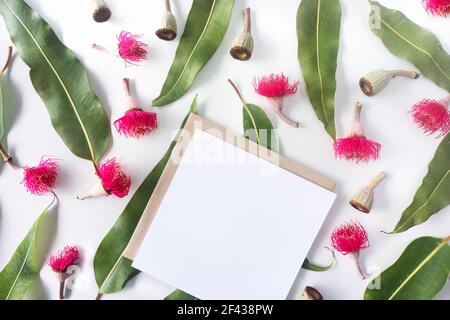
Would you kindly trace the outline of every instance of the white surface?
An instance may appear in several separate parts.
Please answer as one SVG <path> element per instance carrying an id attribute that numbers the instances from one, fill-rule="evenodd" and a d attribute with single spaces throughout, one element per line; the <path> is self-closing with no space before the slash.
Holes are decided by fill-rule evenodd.
<path id="1" fill-rule="evenodd" d="M 191 294 L 201 300 L 218 299 L 286 299 L 301 266 L 336 197 L 333 193 L 230 144 L 204 131 L 197 129 L 183 157 L 167 192 L 134 261 L 133 266 L 162 281 Z"/>
<path id="2" fill-rule="evenodd" d="M 418 80 L 397 79 L 381 94 L 373 98 L 364 97 L 358 87 L 358 80 L 363 74 L 378 68 L 398 68 L 415 69 L 410 64 L 392 55 L 369 30 L 367 1 L 343 0 L 342 34 L 337 73 L 336 122 L 339 136 L 344 135 L 349 129 L 355 99 L 361 99 L 365 105 L 363 120 L 367 135 L 383 144 L 381 159 L 375 163 L 357 165 L 334 159 L 331 141 L 313 112 L 304 89 L 286 101 L 286 112 L 303 126 L 297 130 L 287 126 L 270 113 L 266 100 L 253 92 L 251 81 L 254 75 L 283 71 L 294 79 L 302 77 L 298 63 L 295 21 L 299 0 L 267 1 L 237 1 L 229 29 L 217 53 L 200 74 L 190 92 L 173 104 L 157 110 L 160 117 L 160 128 L 154 135 L 138 140 L 127 140 L 113 131 L 113 141 L 106 157 L 117 156 L 133 179 L 132 193 L 165 152 L 174 130 L 179 126 L 195 93 L 199 93 L 200 113 L 225 126 L 239 131 L 242 125 L 242 109 L 235 94 L 226 82 L 227 78 L 235 79 L 247 100 L 265 107 L 280 133 L 283 154 L 334 178 L 338 183 L 338 198 L 309 255 L 314 262 L 327 264 L 330 253 L 322 248 L 329 244 L 329 235 L 334 227 L 351 219 L 358 219 L 368 229 L 371 247 L 361 254 L 362 267 L 369 272 L 378 272 L 394 262 L 409 242 L 418 237 L 428 235 L 443 237 L 449 234 L 450 208 L 446 208 L 425 223 L 399 235 L 384 235 L 381 230 L 391 231 L 402 212 L 410 203 L 427 170 L 427 166 L 440 140 L 425 135 L 413 125 L 407 111 L 411 105 L 423 98 L 439 98 L 448 94 L 425 77 Z M 114 15 L 112 21 L 101 25 L 92 22 L 87 0 L 27 0 L 49 22 L 66 45 L 72 49 L 87 67 L 93 89 L 98 93 L 112 119 L 117 119 L 122 113 L 123 98 L 121 78 L 126 75 L 133 79 L 138 97 L 147 107 L 159 93 L 177 47 L 177 41 L 165 42 L 158 40 L 154 35 L 161 8 L 161 2 L 144 0 L 109 0 Z M 10 74 L 10 89 L 14 96 L 11 127 L 7 140 L 9 149 L 21 164 L 35 165 L 44 153 L 61 159 L 62 171 L 58 181 L 59 204 L 53 216 L 55 229 L 50 234 L 49 254 L 69 243 L 81 246 L 84 252 L 82 268 L 69 299 L 93 299 L 97 292 L 92 265 L 93 256 L 99 243 L 121 212 L 130 197 L 121 200 L 112 197 L 81 202 L 76 200 L 77 193 L 86 190 L 96 180 L 90 163 L 72 155 L 52 128 L 45 107 L 32 87 L 28 74 L 29 69 L 20 59 L 16 59 Z M 0 172 L 0 266 L 4 265 L 41 210 L 51 199 L 31 196 L 22 188 L 20 173 L 2 165 Z M 316 286 L 327 299 L 361 299 L 367 282 L 359 279 L 349 258 L 338 255 L 338 264 L 330 272 L 318 273 L 301 270 L 295 286 L 299 291 L 306 285 Z M 90 49 L 92 42 L 114 46 L 116 36 L 122 29 L 145 34 L 144 40 L 150 44 L 150 59 L 138 67 L 125 68 L 121 61 Z M 401 10 L 414 21 L 435 33 L 440 39 L 445 50 L 450 53 L 450 20 L 429 17 L 422 8 L 420 0 L 382 0 L 384 4 Z M 244 63 L 233 60 L 227 51 L 241 28 L 241 11 L 247 5 L 253 7 L 255 50 L 252 60 Z M 120 293 L 103 297 L 105 299 L 161 299 L 173 289 L 141 273 Z M 370 215 L 362 215 L 347 204 L 348 197 L 381 170 L 388 172 L 388 177 L 377 189 L 374 209 Z M 44 266 L 29 298 L 57 299 L 58 284 L 48 267 Z M 174 8 L 181 32 L 192 1 L 175 0 Z M 4 60 L 9 37 L 0 21 L 0 61 Z M 450 299 L 450 285 L 447 285 L 437 298 Z"/>

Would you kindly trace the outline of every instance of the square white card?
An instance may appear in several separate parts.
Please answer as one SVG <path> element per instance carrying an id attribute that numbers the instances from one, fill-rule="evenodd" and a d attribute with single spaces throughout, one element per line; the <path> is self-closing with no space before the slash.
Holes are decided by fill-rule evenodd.
<path id="1" fill-rule="evenodd" d="M 318 232 L 335 199 L 335 194 L 269 162 L 253 155 L 204 131 L 197 129 L 182 159 L 152 223 L 133 262 L 134 267 L 170 285 L 203 300 L 212 299 L 285 299 Z"/>

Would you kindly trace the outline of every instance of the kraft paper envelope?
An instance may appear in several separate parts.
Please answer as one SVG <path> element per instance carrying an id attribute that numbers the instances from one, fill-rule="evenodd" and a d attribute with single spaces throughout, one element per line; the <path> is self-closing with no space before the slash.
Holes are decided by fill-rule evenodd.
<path id="1" fill-rule="evenodd" d="M 273 163 L 277 160 L 280 167 L 316 184 L 330 191 L 335 190 L 336 182 L 324 176 L 319 173 L 265 148 L 246 138 L 237 134 L 234 134 L 229 130 L 203 117 L 192 113 L 188 119 L 183 131 L 188 134 L 181 134 L 173 150 L 172 155 L 177 155 L 177 160 L 189 144 L 189 137 L 192 137 L 196 127 L 200 127 L 204 130 L 229 143 L 242 148 L 246 151 L 251 153 Z M 176 172 L 178 164 L 170 159 L 162 174 L 156 187 L 128 245 L 124 252 L 123 256 L 133 261 L 145 236 L 169 186 L 172 179 Z"/>
<path id="2" fill-rule="evenodd" d="M 194 114 L 189 118 L 129 244 L 124 255 L 133 261 L 133 267 L 201 299 L 285 299 L 313 242 L 335 199 L 336 195 L 332 191 L 335 185 L 333 181 L 253 142 Z"/>

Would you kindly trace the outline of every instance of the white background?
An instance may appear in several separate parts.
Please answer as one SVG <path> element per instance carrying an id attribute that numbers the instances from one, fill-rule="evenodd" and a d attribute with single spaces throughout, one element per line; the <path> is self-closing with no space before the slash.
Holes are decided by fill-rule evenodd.
<path id="1" fill-rule="evenodd" d="M 361 99 L 365 106 L 363 120 L 368 137 L 378 140 L 383 146 L 381 159 L 375 163 L 358 165 L 334 159 L 331 140 L 314 114 L 303 87 L 297 95 L 286 100 L 286 112 L 301 123 L 299 130 L 287 126 L 272 114 L 265 99 L 254 93 L 251 84 L 252 76 L 282 71 L 294 79 L 302 79 L 297 59 L 296 14 L 299 0 L 272 1 L 237 0 L 229 28 L 219 49 L 184 97 L 169 106 L 159 109 L 148 107 L 160 91 L 179 41 L 164 42 L 153 36 L 162 8 L 162 0 L 109 0 L 113 15 L 112 21 L 99 25 L 92 21 L 87 0 L 27 0 L 29 4 L 49 22 L 63 42 L 75 52 L 87 68 L 93 88 L 103 102 L 106 110 L 113 120 L 121 116 L 124 99 L 121 80 L 123 76 L 131 77 L 138 98 L 148 110 L 157 110 L 160 121 L 160 130 L 150 136 L 137 140 L 122 138 L 113 129 L 113 141 L 105 157 L 118 157 L 133 180 L 132 193 L 165 152 L 174 130 L 179 126 L 195 93 L 199 93 L 200 114 L 237 131 L 242 129 L 242 107 L 225 79 L 230 78 L 235 80 L 247 100 L 265 107 L 280 133 L 283 154 L 338 180 L 338 200 L 323 227 L 309 256 L 314 262 L 326 264 L 329 260 L 329 252 L 322 248 L 329 244 L 329 235 L 334 227 L 352 219 L 359 221 L 368 229 L 371 247 L 361 254 L 362 267 L 369 272 L 377 272 L 391 265 L 412 240 L 425 235 L 444 237 L 449 234 L 450 208 L 445 209 L 425 223 L 399 235 L 386 235 L 379 232 L 392 230 L 420 184 L 440 140 L 425 135 L 413 125 L 407 112 L 410 106 L 423 98 L 442 98 L 448 93 L 425 78 L 417 80 L 397 79 L 381 94 L 373 98 L 364 97 L 358 87 L 358 79 L 367 72 L 380 68 L 396 68 L 415 69 L 410 64 L 392 56 L 368 28 L 368 1 L 343 0 L 342 32 L 337 74 L 336 123 L 339 136 L 345 135 L 349 129 L 355 100 Z M 8 115 L 10 127 L 7 139 L 8 149 L 21 165 L 36 165 L 43 154 L 61 158 L 61 171 L 56 189 L 61 201 L 51 215 L 53 224 L 47 233 L 50 242 L 46 256 L 68 244 L 79 245 L 83 251 L 82 269 L 68 299 L 93 299 L 97 292 L 92 265 L 92 261 L 98 244 L 113 224 L 130 198 L 120 199 L 112 197 L 79 202 L 75 195 L 89 188 L 95 179 L 91 164 L 72 155 L 52 128 L 45 107 L 32 87 L 28 74 L 28 67 L 17 57 L 10 72 L 11 110 Z M 0 172 L 0 267 L 4 266 L 40 212 L 50 201 L 50 197 L 36 197 L 28 194 L 20 183 L 21 173 L 2 165 Z M 305 285 L 312 285 L 319 289 L 326 299 L 361 299 L 367 283 L 359 279 L 349 258 L 338 255 L 338 264 L 327 273 L 301 272 L 290 297 L 295 299 Z M 137 67 L 125 68 L 121 60 L 90 49 L 93 42 L 113 47 L 116 41 L 116 35 L 122 30 L 145 34 L 144 39 L 150 46 L 149 60 Z M 440 39 L 445 49 L 450 52 L 449 34 L 450 26 L 449 20 L 427 16 L 418 0 L 390 0 L 381 3 L 401 10 L 414 21 L 434 32 Z M 255 48 L 254 55 L 249 62 L 236 62 L 227 54 L 233 40 L 241 29 L 242 10 L 247 4 L 253 9 Z M 173 289 L 143 274 L 131 281 L 121 293 L 105 296 L 105 299 L 161 299 Z M 370 215 L 361 214 L 346 204 L 352 193 L 365 184 L 380 170 L 387 171 L 388 177 L 377 189 L 374 209 Z M 45 264 L 27 298 L 56 299 L 58 288 L 57 279 Z M 181 34 L 192 1 L 172 1 Z M 0 61 L 4 60 L 10 40 L 2 22 L 0 26 Z M 437 298 L 450 299 L 450 288 L 448 284 Z"/>

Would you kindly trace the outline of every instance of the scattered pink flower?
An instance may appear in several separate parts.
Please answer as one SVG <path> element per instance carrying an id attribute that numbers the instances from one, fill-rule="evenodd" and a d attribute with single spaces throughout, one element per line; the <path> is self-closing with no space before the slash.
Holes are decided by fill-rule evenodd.
<path id="1" fill-rule="evenodd" d="M 423 0 L 423 4 L 426 10 L 430 13 L 435 16 L 447 17 L 450 13 L 450 0 Z"/>
<path id="2" fill-rule="evenodd" d="M 352 252 L 361 250 L 369 247 L 368 240 L 368 235 L 366 231 L 360 223 L 356 222 L 352 222 L 340 226 L 334 230 L 331 236 L 332 242 L 332 247 L 344 255 L 346 255 Z"/>
<path id="3" fill-rule="evenodd" d="M 448 106 L 450 102 L 450 95 L 449 97 L 442 99 L 438 101 L 435 100 L 425 99 L 419 102 L 412 107 L 411 112 L 414 121 L 419 127 L 423 129 L 426 134 L 433 134 L 439 131 L 439 137 L 446 135 L 450 130 L 450 111 L 448 110 Z"/>
<path id="4" fill-rule="evenodd" d="M 292 95 L 296 93 L 300 82 L 289 83 L 289 79 L 282 73 L 280 74 L 272 74 L 265 76 L 255 77 L 253 81 L 253 85 L 256 92 L 261 95 L 267 97 L 272 107 L 278 116 L 285 122 L 290 125 L 294 127 L 298 127 L 299 123 L 294 121 L 290 119 L 285 115 L 283 111 L 284 105 L 284 96 Z"/>
<path id="5" fill-rule="evenodd" d="M 124 197 L 128 194 L 131 185 L 131 181 L 130 177 L 123 172 L 119 163 L 114 158 L 107 161 L 100 166 L 98 174 L 101 180 L 103 186 L 107 194 L 112 194 L 120 198 Z"/>
<path id="6" fill-rule="evenodd" d="M 146 112 L 141 109 L 133 109 L 126 112 L 124 116 L 115 121 L 114 124 L 116 128 L 119 133 L 128 137 L 133 137 L 138 138 L 145 135 L 150 133 L 156 129 L 158 125 L 157 120 L 157 114 L 152 112 Z"/>
<path id="7" fill-rule="evenodd" d="M 69 267 L 76 264 L 79 257 L 79 251 L 77 247 L 67 246 L 56 254 L 51 256 L 48 260 L 48 264 L 52 269 L 53 271 L 58 272 L 66 272 Z"/>
<path id="8" fill-rule="evenodd" d="M 353 259 L 356 264 L 357 270 L 360 275 L 362 279 L 366 279 L 360 267 L 359 260 L 359 251 L 369 247 L 368 235 L 365 229 L 360 223 L 356 222 L 352 222 L 340 226 L 336 228 L 333 232 L 331 236 L 331 244 L 334 249 L 345 255 L 349 254 Z"/>
<path id="9" fill-rule="evenodd" d="M 42 158 L 38 166 L 32 167 L 25 167 L 24 170 L 23 180 L 22 182 L 26 188 L 29 192 L 35 195 L 44 195 L 52 191 L 55 187 L 56 180 L 58 173 L 58 165 L 56 160 L 51 158 L 46 159 Z"/>
<path id="10" fill-rule="evenodd" d="M 292 95 L 296 93 L 300 82 L 289 83 L 289 79 L 282 73 L 280 74 L 271 74 L 266 76 L 256 77 L 254 78 L 253 83 L 256 92 L 259 94 L 269 98 L 286 96 L 287 95 Z"/>
<path id="11" fill-rule="evenodd" d="M 362 104 L 358 101 L 355 108 L 354 121 L 351 133 L 348 137 L 337 139 L 334 144 L 335 156 L 339 158 L 343 158 L 350 161 L 359 162 L 367 162 L 370 160 L 374 160 L 378 159 L 381 148 L 381 144 L 375 141 L 366 138 L 360 121 Z"/>
<path id="12" fill-rule="evenodd" d="M 146 112 L 142 109 L 140 107 L 137 101 L 133 98 L 131 94 L 130 83 L 128 77 L 123 79 L 125 89 L 128 99 L 128 104 L 126 107 L 126 111 L 124 116 L 114 122 L 115 127 L 119 133 L 128 137 L 133 137 L 138 138 L 145 135 L 150 133 L 158 128 L 157 114 L 153 112 Z"/>
<path id="13" fill-rule="evenodd" d="M 78 263 L 79 255 L 79 251 L 77 247 L 67 246 L 65 248 L 49 258 L 47 262 L 48 264 L 56 274 L 60 285 L 59 290 L 59 294 L 60 300 L 64 300 L 65 280 L 69 277 L 69 273 L 67 272 L 68 268 Z"/>
<path id="14" fill-rule="evenodd" d="M 120 56 L 126 63 L 133 64 L 140 61 L 145 60 L 147 56 L 147 45 L 138 39 L 142 38 L 142 35 L 136 35 L 126 31 L 122 31 L 118 36 L 118 40 L 119 42 L 118 47 L 118 51 Z"/>
<path id="15" fill-rule="evenodd" d="M 90 191 L 77 197 L 79 200 L 83 200 L 96 197 L 108 196 L 112 194 L 120 198 L 124 197 L 128 194 L 131 185 L 131 181 L 130 177 L 123 172 L 120 165 L 115 158 L 111 158 L 113 159 L 108 160 L 102 164 L 96 169 L 99 179 L 98 183 L 93 186 Z"/>

